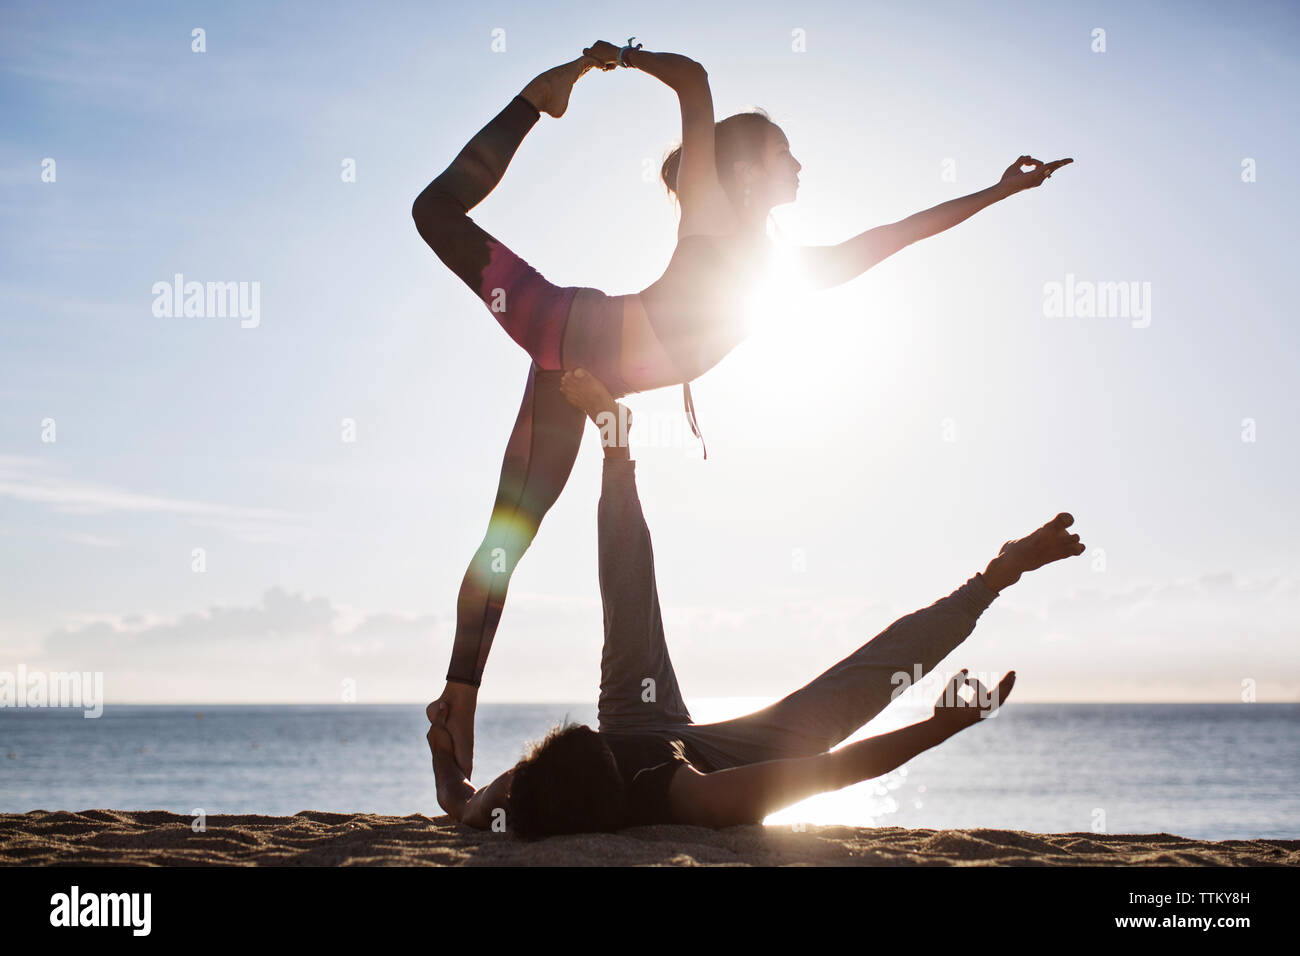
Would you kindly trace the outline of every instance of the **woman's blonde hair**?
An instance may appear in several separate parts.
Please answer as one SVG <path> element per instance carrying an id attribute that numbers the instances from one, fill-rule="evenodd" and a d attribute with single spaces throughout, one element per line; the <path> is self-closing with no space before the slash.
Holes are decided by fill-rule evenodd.
<path id="1" fill-rule="evenodd" d="M 747 111 L 735 114 L 715 123 L 715 162 L 720 183 L 734 204 L 740 205 L 741 191 L 735 180 L 733 164 L 737 161 L 758 161 L 764 153 L 768 128 L 776 126 L 766 111 L 759 107 L 754 107 Z M 670 150 L 661 167 L 661 178 L 670 196 L 676 201 L 676 191 L 682 144 L 678 143 Z"/>

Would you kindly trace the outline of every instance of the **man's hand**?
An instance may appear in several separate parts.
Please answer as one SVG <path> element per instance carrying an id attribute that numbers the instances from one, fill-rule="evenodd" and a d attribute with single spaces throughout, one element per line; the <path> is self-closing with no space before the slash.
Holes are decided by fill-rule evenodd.
<path id="1" fill-rule="evenodd" d="M 431 725 L 442 727 L 451 739 L 454 759 L 466 778 L 471 778 L 473 769 L 474 725 L 477 696 L 477 688 L 449 680 L 441 697 L 427 706 L 426 713 Z M 433 734 L 429 738 L 431 753 L 433 749 Z"/>
<path id="2" fill-rule="evenodd" d="M 455 819 L 464 820 L 468 803 L 474 794 L 474 788 L 469 784 L 454 757 L 453 741 L 445 726 L 446 706 L 435 702 L 430 705 L 432 723 L 427 738 L 431 751 L 438 803 L 443 810 Z"/>
<path id="3" fill-rule="evenodd" d="M 487 786 L 474 792 L 466 804 L 461 821 L 471 826 L 481 829 L 489 829 L 493 826 L 495 815 L 498 810 L 504 812 L 508 804 L 509 791 L 514 771 L 512 767 L 500 775 Z"/>
<path id="4" fill-rule="evenodd" d="M 1047 164 L 1030 156 L 1021 156 L 1006 170 L 1000 180 L 1000 184 L 1010 194 L 1038 186 L 1056 170 L 1063 166 L 1073 162 L 1072 158 L 1061 159 Z M 1021 169 L 1025 164 L 1034 167 L 1027 171 Z"/>
<path id="5" fill-rule="evenodd" d="M 1000 705 L 1007 699 L 1015 682 L 1015 672 L 1010 670 L 991 693 L 976 679 L 969 679 L 967 669 L 963 669 L 948 684 L 935 705 L 933 719 L 940 728 L 949 733 L 955 733 L 996 713 Z M 973 691 L 973 698 L 968 701 L 960 694 L 965 687 Z"/>

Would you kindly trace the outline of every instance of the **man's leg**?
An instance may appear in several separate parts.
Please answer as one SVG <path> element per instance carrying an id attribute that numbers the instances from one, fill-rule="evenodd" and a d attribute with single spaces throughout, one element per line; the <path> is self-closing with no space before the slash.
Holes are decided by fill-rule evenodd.
<path id="1" fill-rule="evenodd" d="M 682 735 L 707 755 L 714 770 L 772 759 L 813 755 L 831 749 L 882 711 L 893 699 L 901 673 L 910 681 L 929 672 L 973 631 L 978 617 L 996 596 L 978 574 L 948 596 L 903 617 L 802 688 L 770 706 L 740 718 L 688 728 Z"/>
<path id="2" fill-rule="evenodd" d="M 598 706 L 599 730 L 629 732 L 667 724 L 689 723 L 691 718 L 680 692 L 666 644 L 654 572 L 652 543 L 636 488 L 635 465 L 626 446 L 627 409 L 617 405 L 601 382 L 584 369 L 565 374 L 560 387 L 571 402 L 583 409 L 602 430 L 605 455 L 598 512 L 599 577 L 603 606 L 605 638 L 602 651 L 600 696 Z"/>
<path id="3" fill-rule="evenodd" d="M 808 756 L 830 750 L 873 718 L 904 689 L 929 673 L 972 632 L 980 615 L 1000 592 L 1019 578 L 1022 573 L 1083 551 L 1078 535 L 1065 532 L 1074 519 L 1064 512 L 1024 538 L 1009 541 L 987 567 L 949 595 L 902 618 L 801 689 L 774 704 L 752 714 L 732 720 L 683 728 L 681 736 L 697 746 L 717 769 L 780 758 Z"/>

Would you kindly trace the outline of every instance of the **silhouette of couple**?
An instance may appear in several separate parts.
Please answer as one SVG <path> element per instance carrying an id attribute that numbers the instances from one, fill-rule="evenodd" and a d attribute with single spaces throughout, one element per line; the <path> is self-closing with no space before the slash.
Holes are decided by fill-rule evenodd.
<path id="1" fill-rule="evenodd" d="M 767 266 L 773 245 L 764 232 L 771 208 L 794 201 L 800 167 L 782 130 L 760 109 L 715 122 L 707 72 L 688 57 L 597 41 L 578 58 L 540 74 L 475 136 L 415 200 L 412 211 L 418 231 L 444 264 L 463 280 L 532 359 L 521 406 L 507 445 L 488 529 L 463 578 L 446 689 L 427 711 L 439 803 L 451 816 L 470 825 L 510 830 L 523 838 L 669 821 L 719 826 L 750 822 L 806 797 L 881 775 L 993 712 L 1012 689 L 1014 672 L 990 689 L 960 673 L 948 684 L 929 720 L 831 751 L 891 701 L 897 672 L 926 674 L 972 631 L 980 613 L 1023 573 L 1085 550 L 1064 512 L 1024 538 L 1009 540 L 985 568 L 948 596 L 899 620 L 803 688 L 762 710 L 738 719 L 703 725 L 692 722 L 672 668 L 663 632 L 650 543 L 626 439 L 629 413 L 616 399 L 633 392 L 681 384 L 688 419 L 700 435 L 688 383 L 724 358 L 744 337 L 741 307 L 746 291 Z M 677 92 L 682 112 L 682 141 L 664 160 L 660 178 L 681 206 L 677 246 L 662 277 L 638 294 L 611 296 L 594 287 L 556 287 L 467 215 L 499 183 L 523 138 L 544 112 L 556 119 L 566 113 L 573 84 L 588 71 L 621 68 L 646 71 Z M 578 724 L 558 727 L 515 766 L 481 790 L 471 786 L 476 695 L 513 571 L 567 481 L 588 419 L 598 424 L 605 455 L 598 515 L 599 568 L 605 627 L 597 731 Z M 842 284 L 911 243 L 950 228 L 996 201 L 1040 184 L 1070 159 L 1047 163 L 1021 155 L 993 186 L 831 245 L 791 247 L 799 281 L 810 291 Z"/>

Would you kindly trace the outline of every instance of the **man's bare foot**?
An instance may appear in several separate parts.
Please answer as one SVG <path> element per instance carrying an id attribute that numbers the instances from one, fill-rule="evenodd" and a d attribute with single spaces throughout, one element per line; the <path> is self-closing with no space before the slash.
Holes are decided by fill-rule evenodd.
<path id="1" fill-rule="evenodd" d="M 569 402 L 579 408 L 594 422 L 598 424 L 597 417 L 602 412 L 617 413 L 618 405 L 601 381 L 585 369 L 579 368 L 563 373 L 560 384 L 561 391 Z"/>
<path id="2" fill-rule="evenodd" d="M 614 400 L 603 383 L 595 376 L 582 368 L 563 373 L 559 388 L 568 401 L 583 411 L 600 429 L 603 447 L 626 448 L 632 417 L 630 409 Z"/>
<path id="3" fill-rule="evenodd" d="M 545 71 L 529 83 L 520 95 L 537 109 L 559 119 L 566 112 L 572 88 L 578 79 L 590 69 L 603 68 L 597 59 L 585 53 L 578 58 Z"/>
<path id="4" fill-rule="evenodd" d="M 585 369 L 580 368 L 563 373 L 560 385 L 561 391 L 568 401 L 583 411 L 599 429 L 603 446 L 608 456 L 627 457 L 628 437 L 632 419 L 631 410 L 615 401 L 601 381 Z"/>
<path id="5" fill-rule="evenodd" d="M 1055 518 L 1025 537 L 1008 541 L 1002 547 L 998 556 L 991 561 L 983 574 L 986 583 L 995 591 L 999 591 L 1019 580 L 1021 574 L 1041 567 L 1048 563 L 1084 553 L 1086 546 L 1081 542 L 1078 534 L 1070 534 L 1065 530 L 1075 521 L 1069 513 L 1060 513 Z"/>

